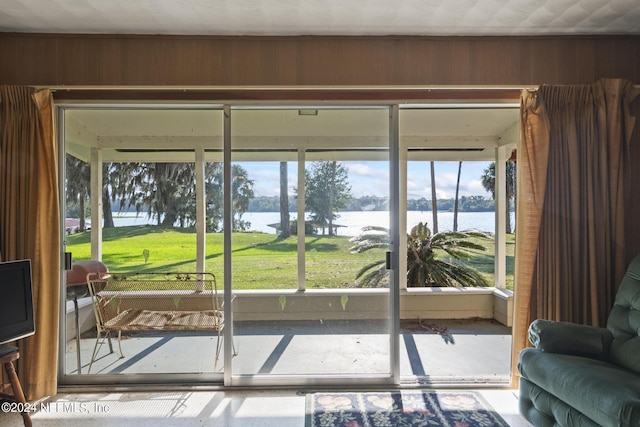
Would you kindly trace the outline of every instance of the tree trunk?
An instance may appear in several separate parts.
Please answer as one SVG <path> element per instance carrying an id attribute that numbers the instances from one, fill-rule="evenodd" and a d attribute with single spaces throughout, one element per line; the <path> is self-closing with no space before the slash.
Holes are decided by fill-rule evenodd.
<path id="1" fill-rule="evenodd" d="M 510 202 L 510 197 L 507 197 L 506 204 L 506 231 L 507 235 L 512 233 L 512 228 L 510 214 L 511 209 L 510 208 L 511 203 Z"/>
<path id="2" fill-rule="evenodd" d="M 337 162 L 333 160 L 331 167 L 331 177 L 329 193 L 329 198 L 328 221 L 328 233 L 331 237 L 334 235 L 333 228 L 333 212 L 334 202 L 335 184 L 336 170 Z"/>
<path id="3" fill-rule="evenodd" d="M 510 213 L 511 209 L 511 200 L 513 196 L 512 193 L 513 191 L 511 179 L 512 179 L 511 173 L 509 173 L 509 165 L 508 163 L 505 169 L 507 171 L 506 176 L 506 208 L 506 233 L 508 234 L 512 233 L 512 229 Z"/>
<path id="4" fill-rule="evenodd" d="M 434 161 L 430 161 L 431 174 L 431 178 L 432 208 L 433 222 L 432 226 L 432 230 L 433 234 L 438 233 L 438 229 L 437 206 L 437 200 L 435 182 L 435 165 Z"/>
<path id="5" fill-rule="evenodd" d="M 108 188 L 106 186 L 103 190 L 102 196 L 103 206 L 103 215 L 104 223 L 103 228 L 113 228 L 115 227 L 113 219 L 111 202 Z"/>
<path id="6" fill-rule="evenodd" d="M 513 162 L 512 175 L 512 183 L 514 207 L 518 206 L 517 205 L 517 163 Z M 513 232 L 515 233 L 516 226 L 517 222 L 517 209 L 518 208 L 514 209 L 514 221 Z"/>
<path id="7" fill-rule="evenodd" d="M 166 213 L 162 222 L 161 225 L 165 227 L 173 227 L 178 218 L 177 215 L 173 214 Z"/>
<path id="8" fill-rule="evenodd" d="M 81 231 L 82 232 L 86 230 L 85 215 L 85 200 L 84 196 L 81 195 L 79 199 L 79 231 Z"/>
<path id="9" fill-rule="evenodd" d="M 280 162 L 280 231 L 281 229 L 280 237 L 283 239 L 290 237 L 290 216 L 289 211 L 288 188 L 288 175 L 287 162 Z"/>
<path id="10" fill-rule="evenodd" d="M 458 220 L 459 198 L 459 190 L 461 174 L 462 161 L 460 161 L 459 164 L 457 179 L 455 198 L 454 205 L 453 229 L 453 231 L 457 231 L 458 229 Z"/>

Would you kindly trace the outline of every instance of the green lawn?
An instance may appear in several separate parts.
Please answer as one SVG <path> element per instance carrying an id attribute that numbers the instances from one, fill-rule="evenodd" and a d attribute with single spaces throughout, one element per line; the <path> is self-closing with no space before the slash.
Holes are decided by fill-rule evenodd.
<path id="1" fill-rule="evenodd" d="M 495 270 L 494 266 L 495 248 L 495 241 L 491 239 L 476 239 L 477 242 L 487 247 L 486 251 L 473 251 L 473 256 L 466 261 L 483 274 L 489 283 L 493 283 Z M 515 249 L 515 234 L 507 234 L 506 239 L 506 285 L 507 289 L 513 290 L 514 278 L 514 271 L 515 265 L 514 261 Z"/>
<path id="2" fill-rule="evenodd" d="M 164 228 L 146 225 L 142 226 L 119 227 L 103 230 L 103 261 L 111 271 L 137 272 L 195 272 L 196 236 L 194 229 Z M 234 233 L 232 240 L 233 253 L 232 258 L 233 284 L 235 289 L 297 289 L 297 236 L 280 241 L 275 235 L 256 232 Z M 355 287 L 355 277 L 358 270 L 364 265 L 384 257 L 383 250 L 354 254 L 349 253 L 350 242 L 348 237 L 310 236 L 306 238 L 306 288 L 334 288 Z M 206 270 L 215 274 L 221 284 L 223 275 L 223 233 L 209 233 L 206 237 Z M 86 232 L 67 236 L 67 251 L 72 252 L 75 260 L 90 259 L 90 233 Z M 489 248 L 486 252 L 479 252 L 468 261 L 486 275 L 489 282 L 493 283 L 493 241 L 489 240 L 483 243 Z M 508 238 L 508 253 L 507 268 L 511 276 L 507 287 L 513 287 L 513 235 Z M 148 250 L 148 259 L 145 264 L 144 250 Z"/>

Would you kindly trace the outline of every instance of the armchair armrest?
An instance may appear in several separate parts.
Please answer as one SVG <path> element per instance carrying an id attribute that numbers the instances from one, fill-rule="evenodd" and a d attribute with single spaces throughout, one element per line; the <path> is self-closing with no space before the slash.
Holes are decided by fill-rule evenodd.
<path id="1" fill-rule="evenodd" d="M 566 322 L 562 322 L 537 319 L 529 326 L 529 340 L 535 347 L 546 352 L 580 356 L 601 360 L 608 360 L 609 350 L 613 339 L 613 335 L 608 329 L 589 326 Z"/>

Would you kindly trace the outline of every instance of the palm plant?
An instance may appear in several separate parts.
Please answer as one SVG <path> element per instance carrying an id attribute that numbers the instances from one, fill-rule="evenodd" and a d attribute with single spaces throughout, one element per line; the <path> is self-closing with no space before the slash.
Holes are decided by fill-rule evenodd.
<path id="1" fill-rule="evenodd" d="M 433 234 L 426 224 L 420 223 L 413 227 L 407 238 L 407 286 L 412 287 L 466 287 L 489 286 L 483 276 L 474 268 L 459 262 L 460 259 L 470 258 L 473 250 L 486 251 L 484 246 L 472 240 L 472 238 L 489 238 L 487 234 L 477 231 L 448 231 Z M 350 249 L 351 253 L 360 253 L 377 248 L 385 249 L 389 247 L 390 238 L 388 229 L 381 227 L 364 227 L 362 233 L 349 240 L 354 244 Z M 384 260 L 379 260 L 364 266 L 358 273 L 356 277 L 360 287 L 380 287 L 385 285 L 388 272 Z"/>

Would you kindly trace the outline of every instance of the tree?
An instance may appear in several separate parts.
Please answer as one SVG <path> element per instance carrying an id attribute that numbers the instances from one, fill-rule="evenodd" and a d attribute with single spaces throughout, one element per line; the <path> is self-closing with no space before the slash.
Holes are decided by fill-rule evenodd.
<path id="1" fill-rule="evenodd" d="M 430 164 L 431 182 L 432 209 L 433 221 L 433 228 L 435 233 L 438 233 L 438 228 L 437 205 L 437 201 L 435 181 L 435 162 L 431 160 Z"/>
<path id="2" fill-rule="evenodd" d="M 78 204 L 79 231 L 86 231 L 86 226 L 85 220 L 86 210 L 85 203 L 90 197 L 90 173 L 91 171 L 90 164 L 79 159 L 68 153 L 65 158 L 66 178 L 66 199 L 67 205 Z M 69 206 L 66 210 L 69 211 Z"/>
<path id="3" fill-rule="evenodd" d="M 136 187 L 135 180 L 131 177 L 139 174 L 139 169 L 142 169 L 142 164 L 133 162 L 121 163 L 119 162 L 110 164 L 104 183 L 111 189 L 111 197 L 112 203 L 119 199 L 118 211 L 122 212 L 124 210 L 134 206 L 138 214 L 142 211 L 144 206 L 141 199 L 141 195 L 138 194 L 139 188 Z"/>
<path id="4" fill-rule="evenodd" d="M 506 162 L 506 233 L 512 233 L 511 216 L 511 201 L 513 198 L 515 203 L 516 185 L 516 170 L 515 163 L 511 162 Z M 493 162 L 485 169 L 481 178 L 483 187 L 490 193 L 495 201 L 495 182 L 496 178 L 495 173 L 495 162 Z"/>
<path id="5" fill-rule="evenodd" d="M 249 179 L 247 171 L 241 166 L 237 164 L 232 164 L 232 192 L 233 216 L 233 230 L 245 230 L 249 228 L 251 224 L 248 222 L 242 220 L 242 215 L 247 211 L 250 200 L 254 197 L 254 191 L 253 189 L 254 181 Z"/>
<path id="6" fill-rule="evenodd" d="M 188 227 L 196 224 L 195 190 L 195 173 L 193 163 L 121 163 L 113 166 L 111 182 L 113 191 L 112 198 L 119 197 L 121 201 L 120 210 L 125 209 L 125 199 L 128 207 L 135 206 L 138 213 L 146 208 L 149 217 L 155 217 L 158 225 Z M 207 210 L 207 222 L 206 227 L 208 231 L 217 231 L 223 215 L 223 172 L 222 163 L 210 162 L 205 165 L 205 187 Z M 243 230 L 251 225 L 241 219 L 248 208 L 249 202 L 254 196 L 253 186 L 254 182 L 247 177 L 247 171 L 235 163 L 232 167 L 232 184 L 233 228 Z"/>
<path id="7" fill-rule="evenodd" d="M 110 163 L 103 163 L 102 171 L 103 183 L 102 199 L 103 213 L 103 228 L 114 228 L 115 226 L 113 219 L 111 200 L 109 189 L 109 172 L 111 165 Z"/>
<path id="8" fill-rule="evenodd" d="M 458 222 L 459 200 L 459 195 L 460 181 L 461 175 L 462 161 L 460 161 L 459 164 L 457 178 L 455 198 L 454 207 L 453 228 L 453 232 L 458 230 Z"/>
<path id="9" fill-rule="evenodd" d="M 150 163 L 129 162 L 125 163 L 103 163 L 103 190 L 101 195 L 103 203 L 103 215 L 106 227 L 113 227 L 113 223 L 111 202 L 120 199 L 118 209 L 122 211 L 134 206 L 138 214 L 145 210 L 150 218 L 155 217 L 158 225 L 188 227 L 194 226 L 196 222 L 195 190 L 195 172 L 193 163 Z M 205 187 L 207 210 L 207 231 L 217 231 L 222 220 L 222 196 L 223 172 L 222 163 L 210 162 L 205 165 Z M 68 154 L 67 159 L 67 203 L 79 203 L 81 212 L 85 211 L 85 202 L 90 196 L 90 165 Z M 248 179 L 246 170 L 235 163 L 232 167 L 232 199 L 234 215 L 234 229 L 245 230 L 251 225 L 242 219 L 242 215 L 247 211 L 249 202 L 254 197 L 253 180 Z M 84 230 L 84 215 L 80 215 L 81 230 Z"/>
<path id="10" fill-rule="evenodd" d="M 136 207 L 144 206 L 148 207 L 148 215 L 156 217 L 158 225 L 171 227 L 178 222 L 182 228 L 187 222 L 189 210 L 188 200 L 192 197 L 195 201 L 195 174 L 192 164 L 186 163 L 141 163 L 139 168 L 131 177 L 135 185 Z"/>
<path id="11" fill-rule="evenodd" d="M 460 262 L 457 260 L 469 258 L 474 250 L 482 251 L 486 250 L 485 246 L 475 242 L 473 238 L 490 238 L 485 233 L 473 231 L 459 232 L 450 231 L 432 234 L 426 224 L 420 223 L 415 226 L 407 236 L 407 287 L 467 287 L 488 286 L 487 282 L 476 269 Z M 387 249 L 390 243 L 389 230 L 383 227 L 365 227 L 362 233 L 350 240 L 354 244 L 350 249 L 351 253 L 360 253 L 373 249 Z M 364 266 L 357 274 L 356 280 L 360 279 L 359 287 L 382 287 L 388 274 L 385 260 L 379 260 Z"/>
<path id="12" fill-rule="evenodd" d="M 223 163 L 217 162 L 210 162 L 205 165 L 205 186 L 207 210 L 207 223 L 206 227 L 208 232 L 218 231 L 222 229 L 220 226 L 223 220 L 223 194 L 224 172 Z M 248 209 L 250 202 L 254 197 L 253 180 L 249 179 L 247 171 L 241 166 L 237 164 L 232 164 L 231 172 L 232 180 L 232 211 L 233 215 L 232 224 L 232 230 L 245 230 L 249 228 L 251 224 L 249 222 L 242 220 L 242 216 Z M 195 203 L 193 209 L 193 224 L 195 224 Z"/>
<path id="13" fill-rule="evenodd" d="M 223 218 L 223 163 L 219 162 L 207 162 L 205 165 L 205 186 L 206 220 L 206 232 L 215 232 L 220 231 Z M 193 212 L 194 218 L 196 214 L 194 201 Z"/>
<path id="14" fill-rule="evenodd" d="M 280 205 L 279 203 L 280 211 L 280 238 L 285 239 L 290 236 L 290 218 L 289 211 L 288 188 L 288 175 L 287 162 L 280 162 Z"/>
<path id="15" fill-rule="evenodd" d="M 323 235 L 325 227 L 329 227 L 329 235 L 333 235 L 334 231 L 333 220 L 337 218 L 336 212 L 347 205 L 351 197 L 351 187 L 348 182 L 348 173 L 345 166 L 335 161 L 328 161 L 324 162 L 313 162 L 308 170 L 305 171 L 305 207 L 311 214 L 311 220 L 323 228 Z"/>
<path id="16" fill-rule="evenodd" d="M 68 153 L 66 158 L 67 202 L 77 201 L 81 206 L 80 208 L 84 213 L 85 209 L 85 199 L 90 199 L 91 195 L 90 184 L 91 174 L 91 165 L 74 157 Z M 111 172 L 114 168 L 113 163 L 103 163 L 102 168 L 103 188 L 101 194 L 102 199 L 104 228 L 113 228 L 114 226 L 111 201 L 116 199 L 110 195 L 110 188 L 112 188 L 112 179 L 118 175 Z M 84 220 L 84 216 L 80 216 L 80 229 L 85 230 Z M 86 195 L 82 198 L 78 196 L 82 192 Z"/>

